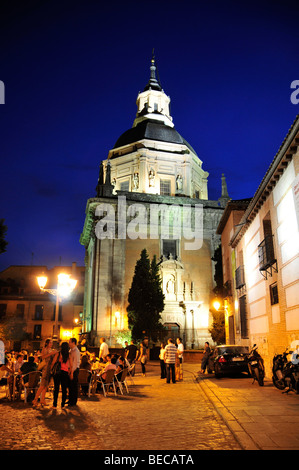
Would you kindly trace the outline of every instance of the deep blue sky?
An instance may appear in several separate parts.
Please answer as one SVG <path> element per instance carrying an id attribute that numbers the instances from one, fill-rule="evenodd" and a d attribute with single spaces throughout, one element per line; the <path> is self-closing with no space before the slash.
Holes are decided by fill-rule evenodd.
<path id="1" fill-rule="evenodd" d="M 18 3 L 2 1 L 0 5 L 0 78 L 5 84 L 5 105 L 0 105 L 0 153 L 1 157 L 0 214 L 8 227 L 6 253 L 0 255 L 0 270 L 12 264 L 30 264 L 34 253 L 33 264 L 58 265 L 72 263 L 84 264 L 84 248 L 78 243 L 84 222 L 87 198 L 94 197 L 100 162 L 105 159 L 119 136 L 132 125 L 136 112 L 136 97 L 148 81 L 151 52 L 154 47 L 160 79 L 165 93 L 170 96 L 172 113 L 176 129 L 194 148 L 203 162 L 203 168 L 210 173 L 208 184 L 210 200 L 220 197 L 222 171 L 226 175 L 229 194 L 233 199 L 252 197 L 299 111 L 299 106 L 290 103 L 291 81 L 299 79 L 299 7 L 296 1 L 164 1 L 73 1 L 21 1 L 18 7 L 4 6 Z"/>

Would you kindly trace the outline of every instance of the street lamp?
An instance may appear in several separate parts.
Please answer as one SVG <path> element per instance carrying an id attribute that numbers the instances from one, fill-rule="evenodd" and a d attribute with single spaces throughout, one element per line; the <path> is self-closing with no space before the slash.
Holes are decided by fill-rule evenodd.
<path id="1" fill-rule="evenodd" d="M 215 310 L 221 312 L 221 311 L 224 312 L 227 317 L 228 313 L 228 304 L 226 299 L 225 298 L 222 305 L 217 299 L 213 301 L 213 306 Z M 220 306 L 223 305 L 222 307 Z"/>
<path id="2" fill-rule="evenodd" d="M 71 279 L 70 274 L 60 273 L 58 277 L 57 289 L 45 289 L 47 282 L 48 278 L 43 275 L 37 277 L 37 282 L 42 292 L 46 292 L 52 295 L 56 296 L 55 324 L 54 327 L 53 339 L 58 340 L 58 321 L 59 303 L 60 299 L 67 298 L 72 292 L 76 286 L 78 280 Z"/>
<path id="3" fill-rule="evenodd" d="M 221 305 L 219 301 L 217 300 L 216 299 L 213 303 L 213 307 L 216 308 L 214 309 L 218 311 L 219 310 Z"/>

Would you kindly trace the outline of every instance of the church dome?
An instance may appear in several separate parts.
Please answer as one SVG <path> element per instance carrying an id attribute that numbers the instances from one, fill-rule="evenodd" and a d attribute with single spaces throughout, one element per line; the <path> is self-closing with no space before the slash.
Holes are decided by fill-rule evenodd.
<path id="1" fill-rule="evenodd" d="M 138 123 L 136 126 L 129 129 L 122 134 L 118 139 L 114 147 L 114 149 L 128 145 L 139 141 L 145 139 L 164 142 L 185 145 L 196 155 L 196 153 L 189 143 L 176 131 L 174 127 L 167 126 L 163 122 L 147 119 Z"/>

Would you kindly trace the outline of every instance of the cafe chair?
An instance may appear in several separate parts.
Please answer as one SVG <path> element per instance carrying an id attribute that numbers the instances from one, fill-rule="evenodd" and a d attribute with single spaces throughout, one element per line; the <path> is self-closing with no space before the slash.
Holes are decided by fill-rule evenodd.
<path id="1" fill-rule="evenodd" d="M 24 402 L 27 403 L 29 394 L 31 391 L 33 394 L 33 398 L 34 398 L 36 390 L 37 390 L 39 386 L 42 373 L 39 371 L 32 371 L 22 376 L 22 384 L 24 388 Z M 26 377 L 28 377 L 28 380 L 26 380 Z"/>
<path id="2" fill-rule="evenodd" d="M 85 389 L 88 396 L 89 398 L 91 394 L 92 382 L 91 377 L 92 379 L 92 373 L 90 370 L 86 369 L 79 369 L 78 382 L 79 391 L 80 389 L 82 392 L 82 387 Z"/>
<path id="3" fill-rule="evenodd" d="M 125 368 L 122 372 L 122 374 L 120 378 L 120 380 L 118 380 L 117 376 L 115 376 L 117 383 L 119 387 L 119 389 L 122 395 L 123 395 L 123 388 L 124 390 L 124 387 L 129 395 L 129 392 L 126 380 L 128 373 L 128 368 Z"/>
<path id="4" fill-rule="evenodd" d="M 134 384 L 133 376 L 135 375 L 135 363 L 133 363 L 133 365 L 132 363 L 128 369 L 128 377 L 130 380 L 133 386 Z"/>
<path id="5" fill-rule="evenodd" d="M 117 394 L 115 384 L 115 371 L 114 369 L 110 369 L 105 372 L 106 376 L 105 380 L 103 380 L 101 374 L 99 377 L 98 381 L 101 385 L 103 390 L 104 397 L 108 396 L 106 392 L 109 392 L 109 388 L 112 387 L 114 391 L 115 397 Z"/>

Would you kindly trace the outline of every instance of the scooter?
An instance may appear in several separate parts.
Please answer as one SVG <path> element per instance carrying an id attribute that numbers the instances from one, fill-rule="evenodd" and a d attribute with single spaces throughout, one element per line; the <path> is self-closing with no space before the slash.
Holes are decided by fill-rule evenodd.
<path id="1" fill-rule="evenodd" d="M 254 378 L 253 382 L 253 384 L 256 379 L 260 387 L 264 385 L 265 370 L 264 365 L 264 361 L 263 359 L 258 352 L 257 349 L 258 348 L 256 344 L 254 344 L 252 348 L 247 357 L 248 367 L 250 375 Z"/>
<path id="2" fill-rule="evenodd" d="M 280 390 L 283 390 L 283 393 L 288 393 L 293 391 L 299 394 L 299 367 L 298 354 L 291 351 L 287 348 L 282 354 L 278 354 L 274 356 L 273 360 L 272 373 L 272 379 L 274 386 Z M 288 359 L 288 355 L 292 355 L 291 361 Z"/>
<path id="3" fill-rule="evenodd" d="M 274 355 L 273 359 L 272 370 L 272 381 L 275 387 L 279 389 L 279 390 L 283 390 L 287 387 L 286 386 L 284 378 L 284 369 L 288 361 L 287 357 L 289 353 L 287 348 L 282 354 L 278 354 Z"/>

